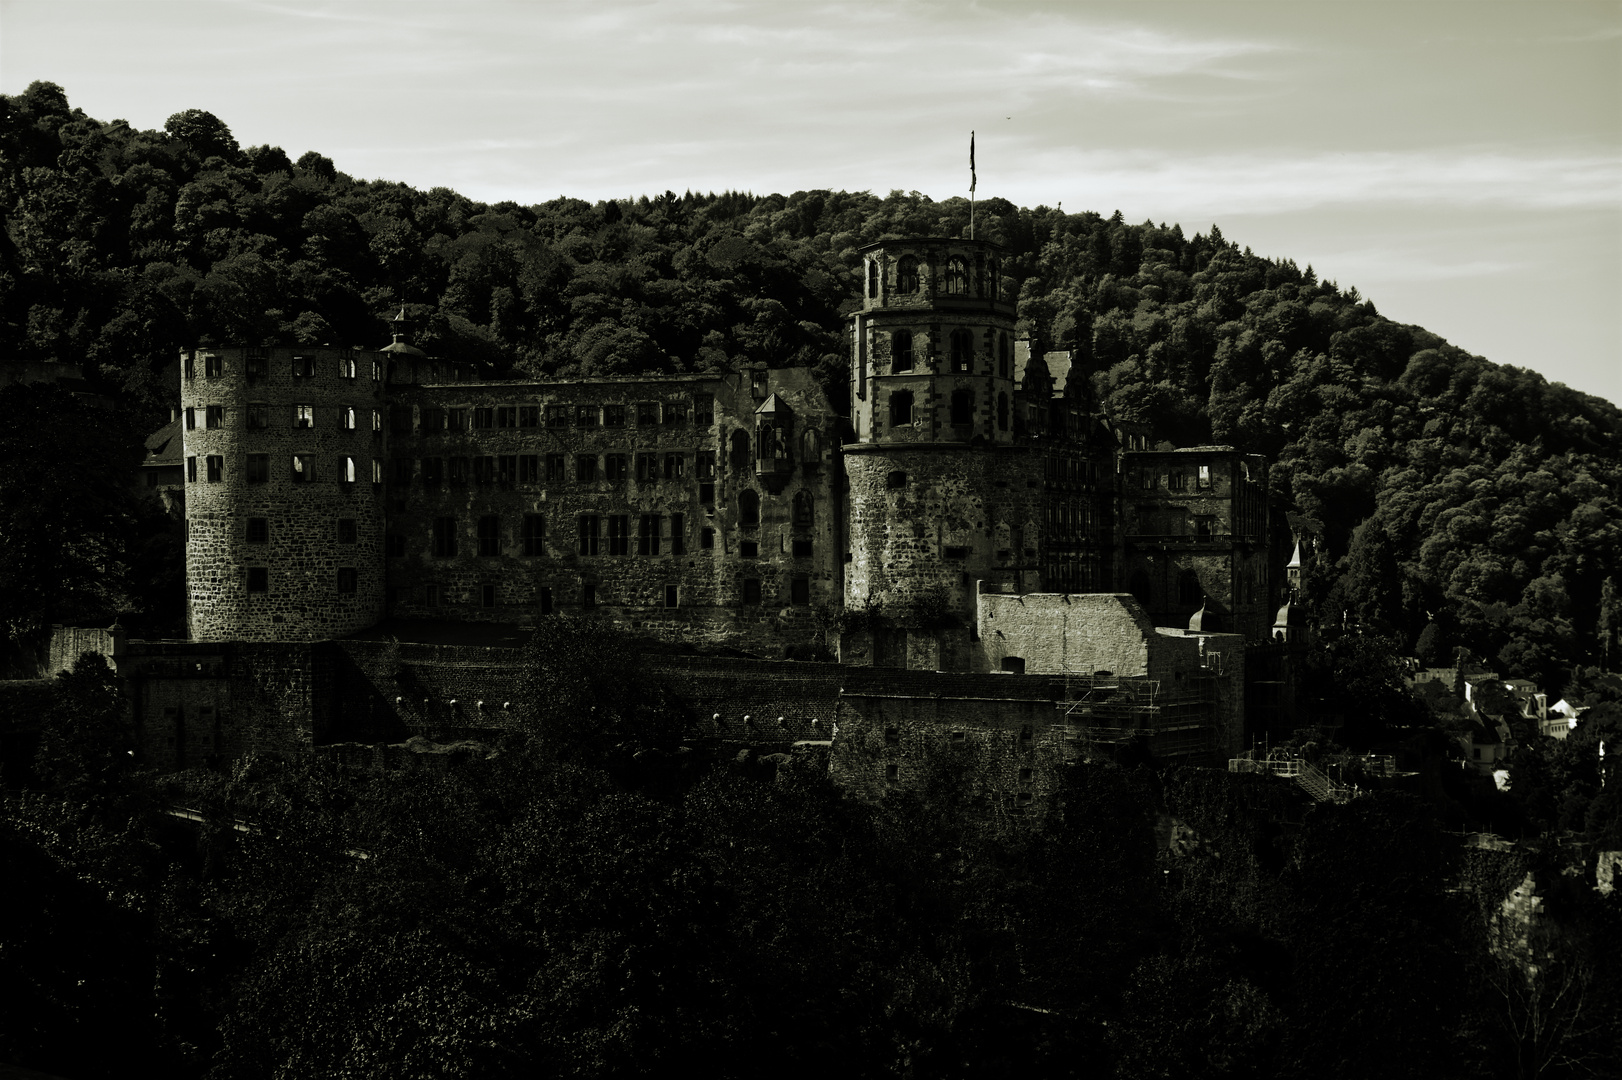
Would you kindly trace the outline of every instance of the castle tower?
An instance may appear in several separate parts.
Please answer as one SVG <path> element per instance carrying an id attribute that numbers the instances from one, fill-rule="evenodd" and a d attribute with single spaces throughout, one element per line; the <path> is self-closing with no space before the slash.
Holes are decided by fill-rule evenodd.
<path id="1" fill-rule="evenodd" d="M 308 640 L 340 636 L 375 624 L 384 612 L 384 356 L 358 350 L 308 347 L 281 348 L 200 348 L 182 355 L 182 398 L 186 496 L 188 624 L 195 640 Z"/>
<path id="2" fill-rule="evenodd" d="M 1024 439 L 1016 438 L 1015 305 L 1001 278 L 1002 249 L 989 242 L 957 239 L 916 239 L 875 243 L 864 248 L 864 307 L 852 316 L 851 407 L 855 441 L 843 447 L 849 490 L 850 557 L 845 594 L 847 611 L 869 613 L 874 628 L 869 662 L 894 666 L 949 669 L 968 668 L 969 627 L 973 627 L 976 582 L 1012 591 L 1037 587 L 1042 509 L 1040 462 Z"/>

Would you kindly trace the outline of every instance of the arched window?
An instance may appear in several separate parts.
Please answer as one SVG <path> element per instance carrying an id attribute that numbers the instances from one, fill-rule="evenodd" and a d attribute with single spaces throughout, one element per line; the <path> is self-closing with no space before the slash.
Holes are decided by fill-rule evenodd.
<path id="1" fill-rule="evenodd" d="M 973 348 L 973 340 L 972 333 L 966 329 L 960 328 L 952 331 L 950 338 L 950 354 L 953 371 L 971 371 Z"/>
<path id="2" fill-rule="evenodd" d="M 994 258 L 990 260 L 984 293 L 993 300 L 999 299 L 1000 287 L 1000 262 Z"/>
<path id="3" fill-rule="evenodd" d="M 914 394 L 907 390 L 899 390 L 892 393 L 889 398 L 890 416 L 890 426 L 893 428 L 911 424 L 913 419 Z"/>
<path id="4" fill-rule="evenodd" d="M 951 423 L 955 426 L 968 425 L 972 424 L 975 405 L 973 391 L 969 389 L 960 389 L 953 392 L 950 409 Z"/>
<path id="5" fill-rule="evenodd" d="M 945 275 L 944 290 L 947 294 L 961 295 L 968 292 L 968 270 L 966 261 L 960 256 L 953 256 L 948 261 Z"/>
<path id="6" fill-rule="evenodd" d="M 891 371 L 912 371 L 914 364 L 913 334 L 907 330 L 894 331 L 891 338 L 892 356 Z"/>
<path id="7" fill-rule="evenodd" d="M 1183 570 L 1180 574 L 1178 580 L 1178 594 L 1180 606 L 1198 606 L 1203 602 L 1204 596 L 1197 574 L 1192 570 Z"/>
<path id="8" fill-rule="evenodd" d="M 879 268 L 876 260 L 870 259 L 867 263 L 867 294 L 869 298 L 877 298 L 879 294 Z"/>
<path id="9" fill-rule="evenodd" d="M 738 496 L 739 524 L 746 527 L 758 526 L 760 518 L 759 495 L 751 489 L 745 489 Z"/>
<path id="10" fill-rule="evenodd" d="M 1011 364 L 1011 347 L 1008 335 L 1004 331 L 999 338 L 999 375 L 1003 378 L 1010 378 Z"/>
<path id="11" fill-rule="evenodd" d="M 801 460 L 804 465 L 810 466 L 819 463 L 821 459 L 820 434 L 814 429 L 807 428 L 802 434 Z"/>
<path id="12" fill-rule="evenodd" d="M 751 441 L 748 432 L 742 429 L 735 429 L 732 434 L 730 440 L 730 463 L 733 470 L 740 472 L 749 468 L 751 453 Z"/>
<path id="13" fill-rule="evenodd" d="M 997 415 L 998 430 L 1005 431 L 1009 430 L 1009 400 L 1006 392 L 1001 392 L 998 396 L 996 409 Z"/>
<path id="14" fill-rule="evenodd" d="M 897 292 L 903 294 L 913 294 L 919 292 L 919 267 L 918 260 L 911 255 L 902 257 L 899 261 L 897 272 Z"/>
<path id="15" fill-rule="evenodd" d="M 793 500 L 793 523 L 797 526 L 811 526 L 814 522 L 814 501 L 810 492 L 802 490 L 796 493 Z"/>

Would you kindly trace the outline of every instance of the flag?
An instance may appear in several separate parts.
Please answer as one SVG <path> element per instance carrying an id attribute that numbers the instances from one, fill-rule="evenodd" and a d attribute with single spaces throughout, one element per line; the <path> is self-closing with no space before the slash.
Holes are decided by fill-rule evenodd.
<path id="1" fill-rule="evenodd" d="M 976 186 L 975 164 L 974 145 L 974 132 L 971 130 L 970 157 L 971 181 L 970 191 L 974 193 Z"/>

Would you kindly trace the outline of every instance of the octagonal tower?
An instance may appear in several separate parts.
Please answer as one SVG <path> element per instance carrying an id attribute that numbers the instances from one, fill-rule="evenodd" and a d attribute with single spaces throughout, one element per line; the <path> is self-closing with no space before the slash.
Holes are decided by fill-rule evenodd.
<path id="1" fill-rule="evenodd" d="M 846 607 L 872 613 L 892 633 L 874 636 L 873 662 L 912 667 L 965 667 L 977 579 L 1016 590 L 1036 587 L 1042 506 L 1040 459 L 1016 433 L 1015 305 L 1000 275 L 1004 251 L 991 242 L 958 239 L 880 241 L 864 248 L 864 307 L 852 316 L 851 404 L 855 441 L 844 448 L 849 487 L 851 561 L 846 578 Z"/>

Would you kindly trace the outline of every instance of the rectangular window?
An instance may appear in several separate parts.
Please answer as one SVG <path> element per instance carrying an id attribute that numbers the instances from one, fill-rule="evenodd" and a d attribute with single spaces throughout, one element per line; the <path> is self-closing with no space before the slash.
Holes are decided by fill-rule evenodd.
<path id="1" fill-rule="evenodd" d="M 260 517 L 247 518 L 246 539 L 247 543 L 268 543 L 268 519 Z"/>
<path id="2" fill-rule="evenodd" d="M 792 541 L 792 555 L 796 558 L 809 558 L 813 556 L 813 541 L 808 539 L 796 539 Z"/>
<path id="3" fill-rule="evenodd" d="M 485 608 L 492 608 L 496 606 L 496 588 L 494 584 L 482 584 L 480 588 L 481 606 Z"/>
<path id="4" fill-rule="evenodd" d="M 310 356 L 295 355 L 291 358 L 292 370 L 292 376 L 296 379 L 302 379 L 313 378 L 315 373 L 314 358 Z"/>
<path id="5" fill-rule="evenodd" d="M 403 558 L 406 553 L 406 543 L 405 536 L 400 534 L 389 534 L 386 538 L 386 554 L 392 558 Z"/>
<path id="6" fill-rule="evenodd" d="M 384 480 L 384 468 L 382 459 L 373 458 L 371 465 L 371 478 L 374 485 L 382 484 Z"/>
<path id="7" fill-rule="evenodd" d="M 207 405 L 205 409 L 205 428 L 213 430 L 224 428 L 224 405 Z"/>
<path id="8" fill-rule="evenodd" d="M 446 412 L 443 408 L 424 406 L 421 411 L 421 431 L 426 434 L 435 434 L 444 432 L 446 428 Z M 409 425 L 405 430 L 409 433 Z"/>
<path id="9" fill-rule="evenodd" d="M 383 430 L 383 414 L 380 409 L 374 408 L 371 411 L 371 429 L 375 435 L 380 434 Z"/>
<path id="10" fill-rule="evenodd" d="M 268 403 L 256 402 L 247 404 L 245 412 L 246 427 L 251 430 L 267 430 L 270 425 L 270 412 Z"/>
<path id="11" fill-rule="evenodd" d="M 347 567 L 341 567 L 337 569 L 336 582 L 336 592 L 342 595 L 354 595 L 357 591 L 357 572 L 355 568 Z"/>
<path id="12" fill-rule="evenodd" d="M 809 578 L 805 576 L 796 576 L 791 579 L 791 604 L 800 606 L 809 605 L 810 601 L 810 585 Z"/>
<path id="13" fill-rule="evenodd" d="M 308 429 L 314 427 L 314 406 L 309 404 L 295 404 L 294 408 L 293 427 L 297 429 Z"/>
<path id="14" fill-rule="evenodd" d="M 597 605 L 597 590 L 595 582 L 584 582 L 582 585 L 582 595 L 581 602 L 583 608 L 595 608 Z"/>
<path id="15" fill-rule="evenodd" d="M 708 507 L 713 507 L 715 500 L 715 485 L 712 481 L 698 484 L 698 497 L 701 504 Z"/>
<path id="16" fill-rule="evenodd" d="M 580 483 L 595 483 L 597 479 L 597 459 L 595 455 L 585 454 L 578 456 L 576 460 L 576 480 Z"/>
<path id="17" fill-rule="evenodd" d="M 673 584 L 666 584 L 664 592 L 664 606 L 667 608 L 675 608 L 679 606 L 679 589 L 677 585 Z"/>
<path id="18" fill-rule="evenodd" d="M 497 469 L 496 474 L 497 481 L 504 485 L 511 484 L 517 481 L 519 472 L 519 459 L 517 455 L 502 455 L 496 458 Z"/>
<path id="19" fill-rule="evenodd" d="M 494 419 L 495 411 L 493 407 L 485 406 L 472 409 L 474 430 L 489 430 L 495 426 Z"/>
<path id="20" fill-rule="evenodd" d="M 664 455 L 663 470 L 663 476 L 665 480 L 682 480 L 685 476 L 685 456 L 679 453 L 673 453 Z"/>
<path id="21" fill-rule="evenodd" d="M 627 455 L 620 453 L 611 453 L 604 455 L 605 479 L 610 482 L 622 482 L 627 479 L 628 471 L 628 462 Z"/>
<path id="22" fill-rule="evenodd" d="M 599 408 L 596 404 L 581 404 L 576 407 L 576 424 L 583 428 L 593 428 L 598 426 Z"/>
<path id="23" fill-rule="evenodd" d="M 446 410 L 446 430 L 452 433 L 460 433 L 468 430 L 468 410 L 464 408 L 452 408 Z"/>
<path id="24" fill-rule="evenodd" d="M 739 554 L 741 558 L 753 559 L 758 557 L 758 542 L 751 540 L 740 541 L 739 548 Z"/>
<path id="25" fill-rule="evenodd" d="M 248 483 L 267 483 L 269 479 L 269 454 L 248 454 L 246 460 L 246 478 Z"/>
<path id="26" fill-rule="evenodd" d="M 671 555 L 681 555 L 685 553 L 685 539 L 684 514 L 670 514 L 669 519 L 670 534 L 669 532 L 670 549 Z"/>
<path id="27" fill-rule="evenodd" d="M 710 551 L 714 549 L 715 531 L 713 528 L 706 527 L 701 529 L 700 540 L 700 549 L 706 551 Z"/>
<path id="28" fill-rule="evenodd" d="M 549 454 L 545 456 L 546 468 L 546 483 L 550 485 L 562 484 L 566 482 L 567 465 L 565 455 L 561 454 Z"/>
<path id="29" fill-rule="evenodd" d="M 357 417 L 356 410 L 349 406 L 340 406 L 339 411 L 339 429 L 352 431 L 357 429 Z"/>
<path id="30" fill-rule="evenodd" d="M 762 590 L 760 578 L 745 578 L 743 582 L 743 598 L 742 602 L 746 605 L 760 605 L 762 598 Z"/>
<path id="31" fill-rule="evenodd" d="M 1168 486 L 1171 491 L 1182 491 L 1186 490 L 1186 475 L 1181 472 L 1174 472 L 1168 475 Z"/>
<path id="32" fill-rule="evenodd" d="M 357 479 L 357 469 L 355 459 L 348 456 L 339 457 L 339 479 L 342 484 L 354 484 Z"/>
<path id="33" fill-rule="evenodd" d="M 357 377 L 357 365 L 355 360 L 351 357 L 345 357 L 339 359 L 339 378 L 352 381 Z"/>
<path id="34" fill-rule="evenodd" d="M 358 528 L 356 519 L 349 518 L 337 519 L 337 542 L 341 544 L 356 544 L 358 540 Z"/>
<path id="35" fill-rule="evenodd" d="M 438 607 L 441 601 L 441 591 L 439 586 L 431 584 L 422 587 L 423 601 L 424 606 L 431 608 Z"/>
<path id="36" fill-rule="evenodd" d="M 522 521 L 521 542 L 523 556 L 541 556 L 545 554 L 544 537 L 544 517 L 538 514 L 525 514 Z"/>
<path id="37" fill-rule="evenodd" d="M 1197 485 L 1200 490 L 1208 489 L 1212 486 L 1211 469 L 1209 465 L 1202 465 L 1198 467 Z"/>
<path id="38" fill-rule="evenodd" d="M 391 482 L 397 487 L 403 490 L 409 488 L 412 480 L 414 469 L 413 459 L 408 458 L 396 458 L 392 460 L 391 475 Z"/>
<path id="39" fill-rule="evenodd" d="M 186 430 L 196 430 L 196 424 L 195 407 L 189 406 L 184 409 L 184 426 Z"/>
<path id="40" fill-rule="evenodd" d="M 567 427 L 569 423 L 569 406 L 561 404 L 547 404 L 545 408 L 545 424 L 547 428 L 554 429 Z"/>
<path id="41" fill-rule="evenodd" d="M 624 427 L 626 422 L 626 407 L 622 404 L 608 404 L 603 407 L 603 427 L 608 428 L 617 428 Z"/>
<path id="42" fill-rule="evenodd" d="M 613 556 L 621 556 L 628 555 L 630 546 L 629 515 L 609 515 L 608 520 L 608 555 Z"/>
<path id="43" fill-rule="evenodd" d="M 500 556 L 500 541 L 499 532 L 500 526 L 499 515 L 484 515 L 479 518 L 478 525 L 478 541 L 479 545 L 478 554 L 482 557 Z"/>
<path id="44" fill-rule="evenodd" d="M 496 408 L 496 428 L 510 429 L 518 427 L 518 406 L 501 406 Z"/>
<path id="45" fill-rule="evenodd" d="M 449 459 L 449 472 L 448 476 L 449 482 L 452 486 L 467 486 L 470 478 L 470 460 L 465 457 L 454 457 Z"/>
<path id="46" fill-rule="evenodd" d="M 432 554 L 437 557 L 454 557 L 457 553 L 457 535 L 456 518 L 448 516 L 440 516 L 433 519 L 432 534 Z"/>
<path id="47" fill-rule="evenodd" d="M 314 481 L 314 456 L 309 454 L 294 454 L 292 458 L 291 480 L 295 483 L 306 483 Z"/>
<path id="48" fill-rule="evenodd" d="M 189 353 L 184 355 L 183 363 L 184 375 L 187 379 L 195 378 L 195 354 Z"/>
<path id="49" fill-rule="evenodd" d="M 649 402 L 641 402 L 636 405 L 637 426 L 643 426 L 656 425 L 659 420 L 659 407 L 657 403 Z"/>
<path id="50" fill-rule="evenodd" d="M 656 454 L 638 453 L 635 460 L 636 465 L 635 474 L 638 483 L 645 483 L 658 479 L 658 467 Z"/>
<path id="51" fill-rule="evenodd" d="M 374 360 L 371 364 L 371 378 L 373 382 L 382 382 L 384 369 L 382 363 Z"/>
<path id="52" fill-rule="evenodd" d="M 262 380 L 268 376 L 268 354 L 262 351 L 251 350 L 246 354 L 245 371 L 247 378 L 250 383 Z"/>
<path id="53" fill-rule="evenodd" d="M 714 421 L 714 397 L 709 394 L 695 394 L 693 400 L 695 424 L 704 427 L 712 425 Z"/>
<path id="54" fill-rule="evenodd" d="M 487 486 L 496 482 L 496 460 L 494 456 L 485 455 L 472 458 L 475 482 L 480 486 Z"/>
<path id="55" fill-rule="evenodd" d="M 1158 485 L 1158 479 L 1156 474 L 1151 471 L 1146 470 L 1141 474 L 1140 481 L 1140 485 L 1143 490 L 1154 490 Z"/>
<path id="56" fill-rule="evenodd" d="M 206 459 L 206 474 L 208 483 L 220 483 L 223 478 L 223 456 L 217 455 L 209 455 Z"/>
<path id="57" fill-rule="evenodd" d="M 540 410 L 538 406 L 533 405 L 517 406 L 517 426 L 521 428 L 538 428 L 540 421 Z"/>
<path id="58" fill-rule="evenodd" d="M 247 567 L 246 572 L 246 585 L 248 593 L 268 593 L 268 567 Z"/>
<path id="59" fill-rule="evenodd" d="M 540 455 L 519 455 L 516 459 L 516 480 L 521 483 L 530 484 L 536 484 L 540 482 Z"/>
<path id="60" fill-rule="evenodd" d="M 552 589 L 549 587 L 543 587 L 539 589 L 539 595 L 540 613 L 543 615 L 548 615 L 552 613 L 554 609 Z"/>
<path id="61" fill-rule="evenodd" d="M 685 424 L 687 420 L 687 409 L 684 404 L 667 402 L 663 406 L 663 421 L 666 426 L 679 426 Z"/>
<path id="62" fill-rule="evenodd" d="M 695 456 L 695 477 L 700 480 L 712 480 L 715 476 L 715 464 L 716 460 L 715 451 L 703 450 L 697 452 Z"/>
<path id="63" fill-rule="evenodd" d="M 422 483 L 425 488 L 436 489 L 442 485 L 444 477 L 444 463 L 442 458 L 425 458 L 421 460 L 422 476 Z"/>
<path id="64" fill-rule="evenodd" d="M 597 555 L 599 551 L 599 517 L 595 515 L 581 515 L 578 520 L 578 547 L 580 555 Z"/>
<path id="65" fill-rule="evenodd" d="M 661 520 L 659 515 L 640 515 L 638 522 L 638 554 L 644 556 L 656 556 L 660 554 L 660 532 Z"/>

